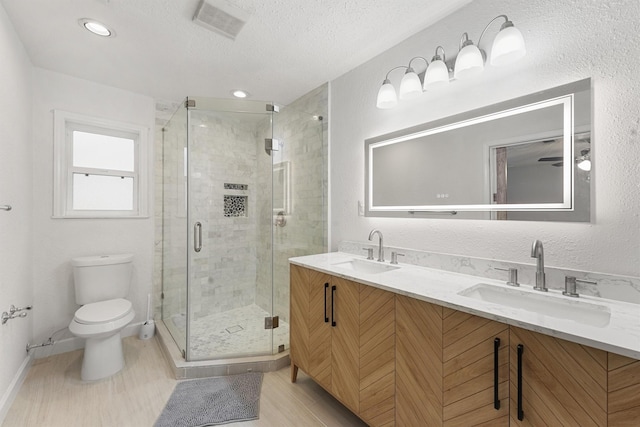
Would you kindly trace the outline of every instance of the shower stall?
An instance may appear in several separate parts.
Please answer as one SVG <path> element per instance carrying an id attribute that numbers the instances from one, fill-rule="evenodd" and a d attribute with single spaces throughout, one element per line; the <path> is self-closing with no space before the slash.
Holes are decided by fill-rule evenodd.
<path id="1" fill-rule="evenodd" d="M 273 355 L 289 349 L 289 277 L 288 258 L 327 251 L 326 217 L 327 148 L 322 108 L 318 111 L 304 111 L 319 108 L 326 100 L 324 87 L 283 108 L 264 102 L 189 97 L 162 129 L 162 268 L 161 318 L 186 361 L 220 360 L 251 356 Z"/>

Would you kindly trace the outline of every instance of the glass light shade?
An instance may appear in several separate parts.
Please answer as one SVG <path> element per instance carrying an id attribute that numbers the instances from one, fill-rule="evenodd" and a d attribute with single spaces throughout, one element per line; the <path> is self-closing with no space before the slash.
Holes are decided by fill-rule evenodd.
<path id="1" fill-rule="evenodd" d="M 526 46 L 521 32 L 513 26 L 509 26 L 499 31 L 493 43 L 490 56 L 490 63 L 494 66 L 501 66 L 510 64 L 520 59 L 526 55 Z"/>
<path id="2" fill-rule="evenodd" d="M 586 171 L 590 171 L 591 169 L 591 162 L 589 159 L 585 159 L 585 160 L 580 161 L 577 166 L 582 170 Z"/>
<path id="3" fill-rule="evenodd" d="M 394 108 L 398 103 L 398 101 L 395 89 L 388 79 L 383 82 L 383 84 L 379 90 L 377 98 L 377 108 L 383 109 L 387 109 Z"/>
<path id="4" fill-rule="evenodd" d="M 465 79 L 481 73 L 484 68 L 484 63 L 482 55 L 479 49 L 474 44 L 469 44 L 461 49 L 456 59 L 454 69 L 454 77 L 457 79 Z"/>
<path id="5" fill-rule="evenodd" d="M 425 73 L 424 90 L 431 90 L 448 85 L 449 81 L 449 72 L 447 67 L 443 60 L 433 60 L 429 65 Z"/>
<path id="6" fill-rule="evenodd" d="M 417 74 L 413 71 L 409 71 L 405 73 L 401 81 L 399 92 L 399 98 L 402 100 L 413 99 L 419 97 L 422 93 L 422 84 Z"/>

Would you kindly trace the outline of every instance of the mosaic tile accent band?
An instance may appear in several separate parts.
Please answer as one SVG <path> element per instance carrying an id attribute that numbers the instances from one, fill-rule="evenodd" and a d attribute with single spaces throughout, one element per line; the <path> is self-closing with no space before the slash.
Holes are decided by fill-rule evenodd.
<path id="1" fill-rule="evenodd" d="M 248 190 L 248 184 L 238 184 L 228 183 L 224 183 L 224 189 L 239 190 Z"/>

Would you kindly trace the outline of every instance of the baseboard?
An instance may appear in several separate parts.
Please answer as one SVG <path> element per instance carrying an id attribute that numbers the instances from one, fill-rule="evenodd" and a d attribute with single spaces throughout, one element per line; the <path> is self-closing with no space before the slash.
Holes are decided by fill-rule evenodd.
<path id="1" fill-rule="evenodd" d="M 54 355 L 68 352 L 84 348 L 85 339 L 74 336 L 54 341 L 53 345 L 36 348 L 31 352 L 36 359 L 48 357 Z M 144 322 L 137 322 L 139 323 L 134 323 L 127 326 L 121 331 L 121 337 L 123 338 L 134 335 L 138 335 L 140 327 Z"/>
<path id="2" fill-rule="evenodd" d="M 25 379 L 34 358 L 30 355 L 27 355 L 15 375 L 4 394 L 0 400 L 0 424 L 1 426 L 22 385 Z"/>

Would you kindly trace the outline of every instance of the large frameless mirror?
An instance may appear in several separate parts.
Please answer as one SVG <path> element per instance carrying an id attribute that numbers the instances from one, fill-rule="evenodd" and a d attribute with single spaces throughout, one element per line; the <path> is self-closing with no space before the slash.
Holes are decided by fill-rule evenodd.
<path id="1" fill-rule="evenodd" d="M 365 215 L 399 217 L 444 215 L 448 217 L 491 219 L 582 221 L 590 221 L 590 167 L 592 158 L 590 79 L 584 80 L 422 125 L 365 140 Z"/>

